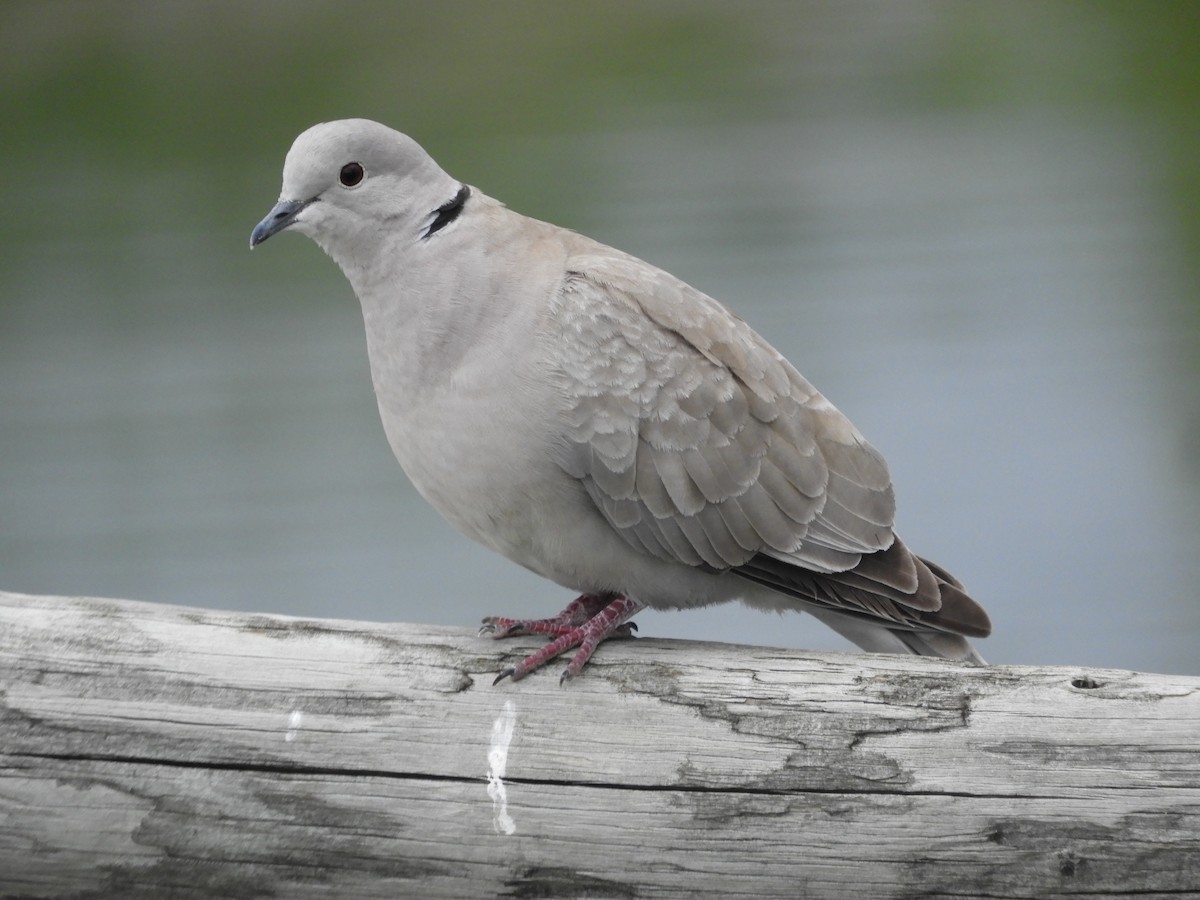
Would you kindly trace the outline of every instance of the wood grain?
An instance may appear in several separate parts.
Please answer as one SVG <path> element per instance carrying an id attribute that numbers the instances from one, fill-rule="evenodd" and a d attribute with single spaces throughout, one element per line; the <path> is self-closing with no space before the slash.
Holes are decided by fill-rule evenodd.
<path id="1" fill-rule="evenodd" d="M 0 594 L 0 892 L 9 897 L 404 897 L 408 896 L 615 897 L 1030 897 L 1200 894 L 1200 678 L 1072 667 L 963 667 L 935 660 L 653 640 L 605 643 L 581 677 L 560 688 L 556 668 L 492 687 L 493 673 L 538 645 L 537 638 L 495 642 L 466 629 L 265 616 L 122 601 Z"/>

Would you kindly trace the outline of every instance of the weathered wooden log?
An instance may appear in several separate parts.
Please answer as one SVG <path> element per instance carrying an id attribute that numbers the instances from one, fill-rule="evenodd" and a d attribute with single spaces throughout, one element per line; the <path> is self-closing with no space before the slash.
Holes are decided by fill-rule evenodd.
<path id="1" fill-rule="evenodd" d="M 493 642 L 466 629 L 287 618 L 121 601 L 0 594 L 0 892 L 6 896 L 173 897 L 652 897 L 709 895 L 759 897 L 1038 897 L 1200 893 L 1200 678 L 1064 667 L 964 667 L 942 661 L 642 639 L 604 644 L 580 678 L 559 687 L 558 667 L 493 687 L 492 674 L 538 644 L 538 639 Z"/>

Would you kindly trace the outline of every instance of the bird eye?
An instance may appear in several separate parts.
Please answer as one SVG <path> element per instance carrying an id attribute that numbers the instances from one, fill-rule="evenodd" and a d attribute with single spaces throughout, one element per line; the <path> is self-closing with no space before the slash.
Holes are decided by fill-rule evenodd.
<path id="1" fill-rule="evenodd" d="M 365 172 L 361 164 L 354 162 L 350 162 L 342 167 L 339 174 L 339 180 L 342 185 L 346 187 L 353 187 L 359 184 L 365 176 Z"/>

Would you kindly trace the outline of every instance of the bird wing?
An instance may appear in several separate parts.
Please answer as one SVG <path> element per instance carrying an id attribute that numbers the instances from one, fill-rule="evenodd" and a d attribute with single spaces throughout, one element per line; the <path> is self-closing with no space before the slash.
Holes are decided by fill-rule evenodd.
<path id="1" fill-rule="evenodd" d="M 559 342 L 557 373 L 569 407 L 561 465 L 581 482 L 603 516 L 630 545 L 659 558 L 719 570 L 735 569 L 761 556 L 817 573 L 847 572 L 893 543 L 894 494 L 885 461 L 856 428 L 755 331 L 716 301 L 661 270 L 626 255 L 607 251 L 573 256 L 551 309 Z"/>

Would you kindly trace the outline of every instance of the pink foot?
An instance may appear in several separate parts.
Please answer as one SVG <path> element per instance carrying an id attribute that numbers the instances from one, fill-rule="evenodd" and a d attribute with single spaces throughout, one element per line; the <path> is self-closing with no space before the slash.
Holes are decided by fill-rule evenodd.
<path id="1" fill-rule="evenodd" d="M 560 683 L 578 674 L 599 644 L 610 637 L 630 637 L 637 627 L 634 623 L 625 621 L 645 607 L 640 601 L 623 595 L 593 595 L 585 594 L 576 599 L 554 618 L 539 620 L 523 620 L 500 617 L 486 617 L 479 634 L 490 633 L 496 638 L 530 634 L 543 634 L 556 637 L 552 641 L 514 666 L 507 667 L 497 675 L 494 684 L 508 677 L 518 680 L 572 647 L 580 647 L 561 676 Z"/>
<path id="2" fill-rule="evenodd" d="M 529 620 L 490 616 L 483 619 L 479 634 L 490 634 L 496 639 L 522 635 L 538 634 L 560 636 L 589 620 L 611 602 L 613 595 L 592 595 L 584 594 L 577 598 L 553 618 Z"/>

